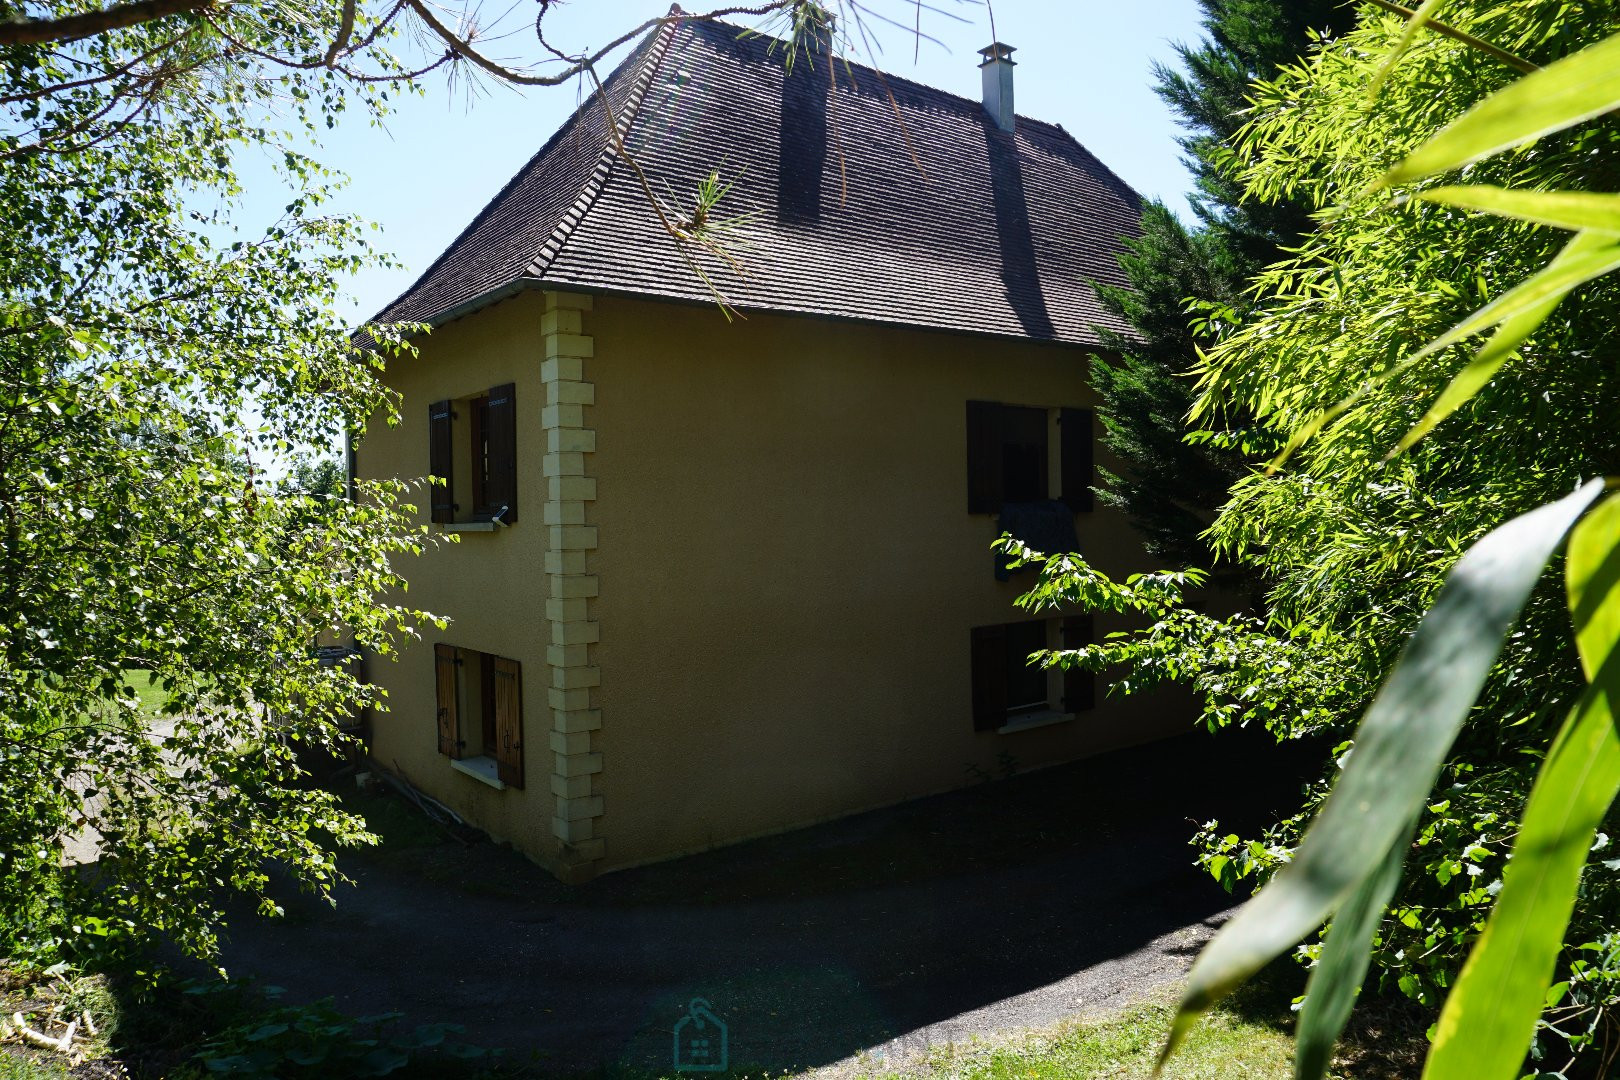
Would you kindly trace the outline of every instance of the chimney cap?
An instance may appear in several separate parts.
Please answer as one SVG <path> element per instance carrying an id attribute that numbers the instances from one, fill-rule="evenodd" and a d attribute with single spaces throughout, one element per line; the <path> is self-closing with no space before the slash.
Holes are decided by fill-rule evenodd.
<path id="1" fill-rule="evenodd" d="M 981 63 L 981 68 L 993 62 L 1004 62 L 1011 65 L 1017 64 L 1011 58 L 1011 54 L 1016 51 L 1014 47 L 998 41 L 977 51 L 985 58 Z"/>

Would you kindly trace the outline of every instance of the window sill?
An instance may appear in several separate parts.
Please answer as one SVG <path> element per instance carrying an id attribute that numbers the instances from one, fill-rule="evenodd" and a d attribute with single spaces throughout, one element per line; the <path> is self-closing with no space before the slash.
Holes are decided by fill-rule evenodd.
<path id="1" fill-rule="evenodd" d="M 495 532 L 498 526 L 492 521 L 474 521 L 468 522 L 440 523 L 440 528 L 446 532 Z"/>
<path id="2" fill-rule="evenodd" d="M 1075 714 L 1051 710 L 1043 710 L 1022 714 L 1011 718 L 995 731 L 999 736 L 1069 722 L 1075 720 Z"/>
<path id="3" fill-rule="evenodd" d="M 450 760 L 451 767 L 455 770 L 471 777 L 497 790 L 503 790 L 506 786 L 498 777 L 498 767 L 494 758 L 486 756 Z"/>

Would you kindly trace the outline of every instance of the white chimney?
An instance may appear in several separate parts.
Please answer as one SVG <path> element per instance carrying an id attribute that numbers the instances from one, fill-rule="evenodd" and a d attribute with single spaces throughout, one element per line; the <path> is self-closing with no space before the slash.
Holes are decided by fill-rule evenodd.
<path id="1" fill-rule="evenodd" d="M 1011 58 L 1014 47 L 999 42 L 995 42 L 978 52 L 984 57 L 981 66 L 984 107 L 1002 130 L 1012 133 L 1015 125 L 1013 82 L 1013 68 L 1016 64 Z"/>

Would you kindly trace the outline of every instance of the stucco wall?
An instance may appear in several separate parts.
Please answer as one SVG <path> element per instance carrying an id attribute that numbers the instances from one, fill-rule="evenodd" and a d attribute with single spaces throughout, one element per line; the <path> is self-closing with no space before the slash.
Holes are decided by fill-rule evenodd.
<path id="1" fill-rule="evenodd" d="M 516 383 L 520 522 L 503 532 L 468 534 L 403 565 L 411 603 L 453 617 L 448 631 L 430 631 L 396 663 L 372 662 L 372 676 L 390 692 L 394 711 L 376 719 L 373 755 L 493 834 L 554 867 L 559 857 L 550 774 L 566 749 L 600 752 L 601 771 L 580 788 L 603 800 L 589 833 L 606 841 L 593 871 L 622 867 L 977 782 L 974 776 L 1059 762 L 1183 730 L 1188 714 L 1182 704 L 1104 700 L 1072 722 L 1005 735 L 973 731 L 969 665 L 969 628 L 1024 618 L 1011 604 L 1030 578 L 996 582 L 988 546 L 998 531 L 991 516 L 966 513 L 965 401 L 979 399 L 1049 407 L 1092 405 L 1083 353 L 1070 349 L 758 313 L 728 324 L 714 308 L 599 296 L 584 317 L 583 379 L 595 387 L 583 421 L 596 435 L 584 469 L 596 492 L 583 511 L 600 538 L 582 565 L 600 586 L 588 609 L 600 637 L 586 651 L 601 680 L 587 695 L 601 728 L 549 744 L 547 588 L 542 364 L 544 299 L 528 293 L 446 326 L 420 342 L 421 356 L 394 361 L 386 379 L 404 394 L 403 424 L 370 432 L 357 452 L 360 475 L 414 477 L 427 472 L 427 403 Z M 523 664 L 526 790 L 496 791 L 452 770 L 435 748 L 432 641 L 508 656 Z M 1135 535 L 1120 515 L 1101 509 L 1080 516 L 1081 550 L 1102 569 L 1123 574 L 1147 565 Z"/>
<path id="2" fill-rule="evenodd" d="M 596 500 L 599 643 L 602 772 L 597 788 L 606 801 L 596 834 L 605 837 L 609 869 L 972 783 L 970 765 L 996 776 L 1008 760 L 1023 770 L 1184 730 L 1186 711 L 1144 698 L 1124 705 L 1104 700 L 1074 722 L 1012 734 L 975 733 L 970 709 L 969 628 L 1022 618 L 1011 602 L 1029 579 L 995 582 L 987 546 L 998 532 L 990 516 L 966 513 L 965 402 L 971 398 L 1050 407 L 1092 405 L 1083 354 L 1071 349 L 762 314 L 729 324 L 713 309 L 598 296 L 588 326 L 596 346 L 585 376 L 595 382 Z M 1081 550 L 1105 571 L 1138 571 L 1147 561 L 1124 518 L 1100 508 L 1080 517 Z"/>
<path id="3" fill-rule="evenodd" d="M 445 532 L 432 528 L 441 542 L 419 558 L 402 560 L 396 566 L 411 584 L 402 601 L 453 619 L 447 630 L 423 626 L 421 641 L 407 644 L 399 661 L 371 660 L 367 674 L 388 691 L 391 711 L 373 719 L 372 756 L 385 768 L 401 770 L 414 784 L 496 836 L 547 862 L 556 852 L 549 825 L 552 805 L 547 701 L 544 548 L 541 409 L 544 403 L 539 374 L 541 300 L 539 294 L 524 294 L 418 338 L 419 355 L 391 360 L 385 380 L 404 396 L 399 427 L 374 423 L 356 450 L 356 469 L 359 476 L 413 478 L 428 473 L 428 404 L 468 396 L 510 381 L 516 385 L 519 521 L 494 533 L 458 533 L 460 543 L 444 542 Z M 522 663 L 525 789 L 497 791 L 453 770 L 437 751 L 432 644 L 436 641 L 506 657 Z M 419 521 L 427 523 L 428 492 L 422 490 L 412 499 L 420 508 Z M 455 456 L 464 463 L 468 452 L 458 437 Z M 463 716 L 463 724 L 477 731 L 477 716 Z M 465 480 L 457 496 L 466 503 Z"/>

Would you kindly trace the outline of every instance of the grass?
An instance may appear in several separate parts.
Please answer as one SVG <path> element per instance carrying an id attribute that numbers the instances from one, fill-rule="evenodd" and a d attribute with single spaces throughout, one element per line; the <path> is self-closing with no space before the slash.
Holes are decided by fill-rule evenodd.
<path id="1" fill-rule="evenodd" d="M 154 716 L 158 715 L 168 696 L 161 686 L 155 685 L 150 681 L 151 673 L 148 669 L 130 668 L 124 671 L 125 681 L 136 690 L 142 712 Z M 0 1080 L 3 1080 L 3 1074 L 0 1074 Z"/>
<path id="2" fill-rule="evenodd" d="M 939 1048 L 915 1065 L 898 1069 L 857 1065 L 852 1075 L 868 1080 L 1057 1080 L 1085 1077 L 1150 1078 L 1175 1008 L 1168 998 L 1140 1005 L 1111 1018 L 1074 1022 L 1006 1042 Z M 1258 1018 L 1225 1009 L 1217 1011 L 1195 1030 L 1161 1075 L 1167 1080 L 1270 1080 L 1291 1080 L 1293 1037 L 1270 1018 Z"/>
<path id="3" fill-rule="evenodd" d="M 69 1080 L 71 1074 L 60 1064 L 37 1061 L 0 1052 L 0 1080 Z"/>
<path id="4" fill-rule="evenodd" d="M 1115 1015 L 1073 1022 L 1005 1041 L 938 1048 L 916 1063 L 898 1067 L 863 1061 L 840 1073 L 861 1080 L 1061 1080 L 1079 1078 L 1150 1079 L 1175 1009 L 1175 996 L 1167 992 Z M 1293 1073 L 1292 997 L 1302 988 L 1299 971 L 1287 963 L 1276 965 L 1214 1010 L 1196 1027 L 1159 1076 L 1171 1080 L 1291 1080 Z M 1330 1075 L 1341 1080 L 1391 1080 L 1419 1075 L 1425 1046 L 1426 1019 L 1405 1006 L 1367 1002 L 1350 1024 Z"/>
<path id="5" fill-rule="evenodd" d="M 343 809 L 362 818 L 368 829 L 378 836 L 380 846 L 389 853 L 414 849 L 435 848 L 445 844 L 449 838 L 446 830 L 428 819 L 421 811 L 390 791 L 362 792 L 351 786 L 343 786 L 337 793 Z"/>
<path id="6" fill-rule="evenodd" d="M 75 1043 L 80 1068 L 70 1070 L 64 1055 L 23 1044 L 14 1037 L 0 1048 L 0 1080 L 66 1080 L 70 1077 L 100 1077 L 114 1074 L 97 1069 L 97 1062 L 113 1053 L 112 1038 L 117 1030 L 122 1010 L 105 977 L 72 974 L 55 976 L 0 961 L 0 1014 L 8 1018 L 19 1012 L 30 1027 L 54 1037 L 63 1034 L 68 1021 L 92 1017 L 96 1030 L 93 1036 L 81 1023 Z"/>

